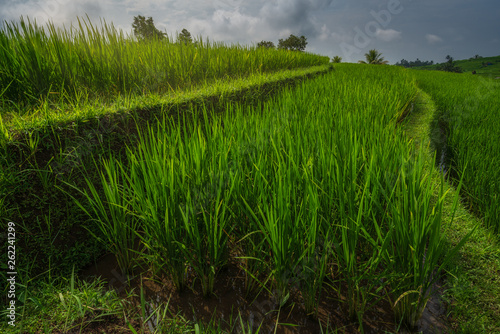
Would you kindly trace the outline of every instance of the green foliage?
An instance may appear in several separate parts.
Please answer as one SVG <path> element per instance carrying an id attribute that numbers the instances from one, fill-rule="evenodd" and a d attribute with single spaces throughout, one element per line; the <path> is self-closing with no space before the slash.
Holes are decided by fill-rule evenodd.
<path id="1" fill-rule="evenodd" d="M 77 278 L 74 271 L 69 278 L 61 278 L 40 281 L 36 284 L 29 285 L 18 276 L 19 298 L 16 303 L 18 315 L 16 319 L 16 331 L 4 321 L 0 321 L 0 332 L 9 333 L 64 332 L 86 332 L 88 326 L 96 323 L 109 321 L 124 313 L 124 308 L 121 299 L 114 290 L 106 290 L 104 281 L 97 279 L 90 283 Z M 0 312 L 2 318 L 6 318 L 5 309 Z"/>
<path id="2" fill-rule="evenodd" d="M 336 57 L 335 55 L 332 59 L 332 62 L 335 63 L 341 63 L 342 61 L 342 57 L 341 57 L 337 55 Z"/>
<path id="3" fill-rule="evenodd" d="M 463 175 L 464 194 L 469 200 L 470 209 L 484 219 L 485 223 L 498 233 L 500 229 L 500 170 L 500 148 L 494 138 L 500 137 L 500 121 L 497 116 L 498 112 L 500 83 L 495 81 L 476 76 L 466 75 L 459 75 L 452 73 L 436 73 L 424 71 L 414 72 L 422 89 L 430 95 L 436 103 L 438 110 L 435 122 L 444 135 L 435 144 L 439 147 L 445 147 L 443 158 L 444 162 L 448 164 L 454 178 L 458 178 Z"/>
<path id="4" fill-rule="evenodd" d="M 274 43 L 270 41 L 265 41 L 263 40 L 257 44 L 258 49 L 260 47 L 261 47 L 274 49 L 275 47 Z"/>
<path id="5" fill-rule="evenodd" d="M 279 39 L 278 45 L 278 49 L 282 49 L 294 51 L 304 51 L 306 47 L 307 43 L 307 37 L 303 36 L 298 37 L 292 34 L 286 39 L 284 41 L 283 39 Z"/>
<path id="6" fill-rule="evenodd" d="M 70 29 L 62 29 L 49 22 L 44 28 L 26 19 L 19 23 L 6 23 L 4 29 L 0 31 L 0 91 L 0 113 L 27 114 L 36 113 L 40 116 L 56 109 L 58 114 L 64 105 L 88 105 L 95 101 L 97 106 L 134 96 L 147 96 L 154 93 L 165 94 L 180 89 L 187 89 L 216 79 L 242 77 L 261 72 L 270 72 L 329 63 L 327 57 L 303 53 L 277 52 L 259 48 L 201 41 L 187 45 L 151 39 L 141 42 L 104 22 L 101 27 L 93 26 L 89 20 L 79 20 L 77 26 Z"/>
<path id="7" fill-rule="evenodd" d="M 116 187 L 99 187 L 101 173 L 95 169 L 94 160 L 124 153 L 125 145 L 135 142 L 135 123 L 130 118 L 130 113 L 140 117 L 139 124 L 144 124 L 169 111 L 179 115 L 189 113 L 190 106 L 204 104 L 220 112 L 224 111 L 227 103 L 238 103 L 259 104 L 286 87 L 290 87 L 326 68 L 326 66 L 269 74 L 255 75 L 239 80 L 223 80 L 195 91 L 178 94 L 175 98 L 167 97 L 139 100 L 130 106 L 130 102 L 121 106 L 121 112 L 116 113 L 117 105 L 100 111 L 96 118 L 96 110 L 89 106 L 89 114 L 83 115 L 70 110 L 57 122 L 50 123 L 38 121 L 32 123 L 20 122 L 19 127 L 14 131 L 14 137 L 0 151 L 0 217 L 19 223 L 19 231 L 24 235 L 19 244 L 20 262 L 36 258 L 34 273 L 38 274 L 50 268 L 63 275 L 71 271 L 73 264 L 79 269 L 87 265 L 104 251 L 108 246 L 116 250 L 123 245 L 127 246 L 134 236 L 119 217 L 125 218 L 129 223 L 133 215 L 119 216 L 120 205 L 126 207 L 126 199 L 115 196 Z M 100 218 L 102 222 L 116 223 L 116 229 L 107 234 L 100 228 L 107 226 L 91 221 L 85 211 L 93 213 L 91 218 Z M 97 205 L 93 208 L 82 194 L 69 187 L 67 183 L 86 189 Z M 85 182 L 84 176 L 89 177 L 98 193 L 93 195 Z M 68 199 L 68 193 L 86 205 L 84 210 Z M 107 236 L 116 236 L 113 242 L 101 244 L 97 240 L 105 241 Z M 103 215 L 95 214 L 94 208 L 99 208 L 99 201 L 102 205 Z M 130 255 L 122 247 L 124 259 Z M 89 238 L 89 231 L 100 238 Z M 135 108 L 148 111 L 141 113 L 135 112 Z M 104 210 L 110 220 L 104 221 Z M 121 182 L 114 181 L 114 185 L 121 187 Z"/>
<path id="8" fill-rule="evenodd" d="M 458 204 L 456 212 L 453 211 L 453 201 L 457 199 L 459 191 L 452 184 L 446 183 L 444 191 L 450 195 L 444 200 L 442 222 L 448 222 L 454 216 L 453 224 L 443 224 L 443 234 L 451 245 L 455 245 L 471 231 L 475 231 L 466 242 L 455 259 L 447 265 L 442 297 L 446 303 L 448 313 L 452 319 L 448 328 L 457 333 L 495 333 L 500 332 L 500 305 L 495 302 L 500 297 L 500 285 L 496 284 L 496 278 L 500 269 L 500 240 L 471 213 L 467 211 L 466 202 L 462 201 Z M 433 118 L 438 112 L 434 103 L 428 94 L 420 90 L 413 110 L 405 119 L 403 125 L 406 133 L 421 147 L 426 151 L 426 167 L 437 182 L 442 176 L 442 171 L 435 167 L 435 148 L 426 144 L 430 140 L 439 139 L 439 127 L 437 122 L 433 122 Z"/>
<path id="9" fill-rule="evenodd" d="M 449 55 L 446 57 L 447 61 L 447 62 L 440 64 L 437 66 L 437 70 L 448 72 L 461 73 L 463 72 L 461 68 L 455 65 L 454 59 L 450 56 Z"/>
<path id="10" fill-rule="evenodd" d="M 6 144 L 9 140 L 10 138 L 8 130 L 4 124 L 3 122 L 2 113 L 0 113 L 0 148 L 4 148 Z M 0 93 L 0 101 L 2 98 L 2 96 L 7 89 L 9 88 L 10 84 L 1 92 Z"/>
<path id="11" fill-rule="evenodd" d="M 455 66 L 459 67 L 465 72 L 476 72 L 476 74 L 485 77 L 489 77 L 494 79 L 500 77 L 500 55 L 495 57 L 473 57 L 469 59 L 461 60 L 454 60 Z M 435 64 L 426 66 L 418 67 L 418 69 L 431 70 L 437 70 L 438 67 L 443 65 L 441 64 Z"/>
<path id="12" fill-rule="evenodd" d="M 192 43 L 193 41 L 191 34 L 187 29 L 184 29 L 178 34 L 177 39 L 177 43 L 181 43 L 187 45 Z"/>
<path id="13" fill-rule="evenodd" d="M 433 281 L 458 248 L 448 252 L 441 234 L 441 215 L 444 193 L 434 197 L 434 186 L 423 167 L 423 156 L 414 154 L 414 146 L 395 125 L 416 93 L 415 83 L 410 74 L 400 68 L 366 68 L 358 65 L 340 64 L 336 71 L 285 92 L 272 101 L 257 108 L 233 105 L 220 118 L 207 110 L 194 108 L 191 112 L 204 115 L 200 121 L 184 119 L 180 125 L 166 121 L 156 129 L 142 132 L 137 149 L 129 148 L 126 167 L 120 170 L 120 180 L 127 180 L 120 191 L 142 226 L 141 240 L 149 251 L 141 254 L 156 272 L 165 270 L 180 290 L 191 274 L 202 283 L 203 294 L 210 295 L 220 271 L 234 254 L 248 277 L 269 294 L 282 307 L 290 300 L 292 287 L 299 287 L 310 312 L 317 307 L 326 276 L 332 273 L 341 286 L 347 286 L 346 301 L 351 317 L 357 320 L 362 332 L 364 314 L 384 297 L 387 290 L 400 319 L 413 326 L 425 306 Z"/>
<path id="14" fill-rule="evenodd" d="M 132 24 L 134 35 L 140 40 L 161 40 L 165 38 L 166 34 L 157 29 L 154 24 L 152 16 L 146 19 L 144 16 L 139 15 L 134 17 L 134 20 Z"/>
<path id="15" fill-rule="evenodd" d="M 434 64 L 434 62 L 432 61 L 421 61 L 421 60 L 417 58 L 415 61 L 408 61 L 404 59 L 394 65 L 399 66 L 401 66 L 407 68 L 419 67 L 424 66 L 430 66 Z"/>
<path id="16" fill-rule="evenodd" d="M 103 162 L 103 171 L 96 176 L 103 190 L 95 186 L 96 174 L 88 180 L 85 201 L 80 207 L 93 217 L 115 253 L 125 259 L 120 263 L 124 271 L 130 270 L 128 257 L 135 237 L 139 237 L 146 250 L 139 254 L 156 274 L 166 272 L 180 290 L 184 287 L 189 277 L 200 280 L 204 296 L 211 294 L 219 272 L 231 259 L 240 263 L 249 284 L 267 291 L 280 306 L 290 301 L 292 288 L 299 288 L 307 311 L 313 313 L 318 306 L 325 279 L 333 279 L 348 290 L 343 293 L 351 317 L 358 320 L 361 332 L 366 311 L 377 304 L 388 290 L 398 316 L 412 326 L 418 319 L 426 304 L 432 283 L 457 249 L 446 251 L 441 232 L 441 214 L 445 193 L 433 196 L 434 186 L 423 166 L 423 156 L 414 154 L 414 147 L 396 125 L 415 95 L 416 89 L 412 76 L 400 68 L 379 68 L 340 64 L 335 72 L 316 79 L 277 96 L 274 101 L 257 106 L 228 105 L 225 115 L 218 116 L 194 102 L 189 114 L 202 115 L 201 120 L 186 117 L 177 122 L 166 120 L 158 126 L 139 132 L 139 144 L 130 146 L 124 164 L 117 157 Z M 277 64 L 264 63 L 272 53 L 254 49 L 241 49 L 228 60 L 236 60 L 225 68 L 222 51 L 212 67 L 219 76 L 240 64 L 254 65 L 255 72 Z M 85 316 L 72 284 L 70 296 L 57 294 L 65 309 L 65 329 L 69 329 L 70 313 Z M 180 52 L 192 62 L 203 57 L 203 46 L 179 45 Z M 153 54 L 162 48 L 156 42 L 130 44 L 148 46 L 142 55 Z M 196 66 L 183 59 L 185 79 L 196 73 Z M 28 148 L 35 154 L 41 139 L 34 135 Z M 37 168 L 40 180 L 49 174 Z M 158 318 L 167 312 L 157 307 Z M 247 62 L 255 53 L 261 56 Z M 378 64 L 384 61 L 377 52 Z M 46 189 L 52 183 L 43 181 Z"/>
<path id="17" fill-rule="evenodd" d="M 366 64 L 373 64 L 380 65 L 389 63 L 382 57 L 381 58 L 382 53 L 374 49 L 370 50 L 369 51 L 369 52 L 365 54 L 365 61 L 361 60 L 357 63 Z"/>
<path id="18" fill-rule="evenodd" d="M 96 188 L 91 182 L 87 180 L 87 186 L 90 191 L 83 191 L 84 199 L 89 202 L 92 209 L 88 210 L 81 204 L 77 201 L 80 208 L 88 215 L 94 219 L 100 231 L 104 238 L 94 236 L 105 246 L 116 255 L 117 261 L 122 272 L 125 276 L 131 274 L 134 264 L 135 255 L 134 250 L 137 228 L 138 230 L 138 219 L 129 213 L 129 198 L 121 192 L 122 184 L 126 180 L 120 180 L 119 176 L 122 167 L 113 160 L 103 162 L 105 172 L 100 174 L 100 180 L 103 187 L 104 196 L 102 197 Z"/>

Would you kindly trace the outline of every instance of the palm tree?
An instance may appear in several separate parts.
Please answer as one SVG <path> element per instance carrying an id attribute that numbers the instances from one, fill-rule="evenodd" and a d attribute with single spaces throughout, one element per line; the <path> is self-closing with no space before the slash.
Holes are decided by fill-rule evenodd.
<path id="1" fill-rule="evenodd" d="M 338 56 L 335 56 L 332 60 L 333 63 L 341 63 L 342 61 L 342 57 Z"/>
<path id="2" fill-rule="evenodd" d="M 382 57 L 380 56 L 383 54 L 374 49 L 370 50 L 369 51 L 369 52 L 365 54 L 365 57 L 366 61 L 361 60 L 357 63 L 368 64 L 386 64 L 389 62 Z"/>

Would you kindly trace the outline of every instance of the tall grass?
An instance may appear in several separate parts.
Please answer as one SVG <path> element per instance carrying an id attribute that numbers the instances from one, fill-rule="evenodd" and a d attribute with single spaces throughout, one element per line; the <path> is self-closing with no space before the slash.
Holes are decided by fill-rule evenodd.
<path id="1" fill-rule="evenodd" d="M 93 25 L 88 19 L 79 19 L 76 25 L 62 28 L 50 23 L 42 27 L 27 19 L 22 19 L 18 22 L 5 22 L 0 35 L 0 92 L 4 91 L 1 102 L 3 109 L 7 108 L 24 110 L 14 105 L 38 105 L 46 100 L 55 103 L 67 102 L 75 103 L 83 98 L 107 100 L 130 94 L 165 93 L 199 84 L 203 84 L 217 78 L 246 76 L 258 72 L 268 72 L 329 63 L 329 58 L 302 52 L 291 52 L 212 42 L 199 38 L 194 44 L 173 43 L 172 37 L 161 40 L 138 41 L 112 25 L 102 21 L 100 26 Z"/>
<path id="2" fill-rule="evenodd" d="M 413 325 L 426 303 L 405 303 L 405 312 L 399 312 L 403 299 L 414 291 L 427 299 L 430 284 L 439 273 L 438 261 L 448 261 L 454 252 L 447 253 L 440 232 L 442 197 L 436 199 L 432 195 L 435 188 L 422 168 L 423 156 L 413 156 L 413 145 L 397 126 L 397 122 L 416 93 L 415 82 L 408 72 L 398 68 L 371 67 L 343 64 L 334 72 L 306 83 L 277 97 L 274 101 L 255 108 L 231 106 L 224 115 L 208 121 L 178 124 L 169 123 L 141 135 L 138 149 L 129 148 L 122 178 L 129 180 L 129 189 L 123 189 L 123 196 L 131 198 L 130 208 L 144 223 L 143 241 L 156 257 L 152 266 L 165 268 L 180 289 L 186 278 L 187 268 L 192 268 L 206 296 L 211 293 L 219 271 L 232 255 L 246 272 L 248 285 L 266 290 L 277 305 L 284 306 L 298 288 L 301 292 L 306 311 L 314 315 L 326 280 L 334 286 L 353 319 L 357 320 L 362 332 L 364 313 L 385 298 L 393 300 L 399 318 Z"/>
<path id="3" fill-rule="evenodd" d="M 100 178 L 103 186 L 103 197 L 92 183 L 87 180 L 88 190 L 81 191 L 89 203 L 91 209 L 87 209 L 84 205 L 77 201 L 80 208 L 90 216 L 95 217 L 98 227 L 105 239 L 100 241 L 115 254 L 119 267 L 123 274 L 130 275 L 135 264 L 136 255 L 135 250 L 139 221 L 129 208 L 130 204 L 128 196 L 123 196 L 123 188 L 127 185 L 126 181 L 123 177 L 122 166 L 114 160 L 103 161 L 104 167 L 104 172 L 101 172 Z"/>
<path id="4" fill-rule="evenodd" d="M 438 109 L 438 116 L 435 121 L 435 127 L 444 134 L 436 139 L 436 144 L 445 150 L 447 167 L 453 171 L 452 175 L 456 178 L 463 176 L 463 189 L 468 199 L 470 209 L 484 219 L 485 224 L 493 229 L 498 233 L 500 229 L 500 147 L 497 140 L 500 136 L 500 119 L 498 115 L 498 106 L 500 102 L 500 83 L 487 79 L 466 74 L 456 75 L 445 73 L 423 72 L 415 71 L 419 84 L 434 100 Z"/>

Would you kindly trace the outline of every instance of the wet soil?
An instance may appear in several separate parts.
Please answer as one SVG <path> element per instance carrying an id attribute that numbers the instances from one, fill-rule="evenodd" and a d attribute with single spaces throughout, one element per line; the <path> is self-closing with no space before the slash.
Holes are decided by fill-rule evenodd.
<path id="1" fill-rule="evenodd" d="M 231 333 L 243 333 L 238 316 L 255 331 L 260 327 L 259 333 L 320 333 L 335 330 L 339 333 L 360 333 L 359 324 L 348 317 L 347 303 L 341 292 L 346 289 L 334 289 L 326 284 L 322 292 L 317 316 L 307 315 L 298 289 L 293 288 L 288 302 L 280 309 L 266 291 L 245 297 L 244 272 L 237 263 L 231 263 L 217 276 L 214 294 L 209 297 L 202 297 L 200 281 L 188 280 L 188 288 L 181 292 L 177 291 L 166 277 L 153 279 L 149 273 L 135 275 L 128 281 L 120 272 L 114 255 L 108 254 L 100 259 L 96 264 L 85 269 L 80 276 L 89 280 L 99 276 L 105 280 L 107 288 L 116 290 L 121 297 L 127 298 L 140 315 L 140 289 L 141 281 L 146 300 L 154 306 L 167 302 L 170 314 L 180 316 L 189 321 L 207 324 L 211 322 L 218 324 L 222 330 Z M 446 307 L 438 297 L 432 297 L 429 302 L 418 327 L 413 330 L 401 328 L 395 323 L 394 314 L 388 301 L 384 298 L 365 314 L 363 325 L 365 333 L 447 333 L 449 326 L 446 317 Z M 153 316 L 146 326 L 150 329 L 156 328 L 156 320 Z M 435 285 L 435 295 L 442 292 L 441 286 Z M 135 296 L 130 296 L 133 289 Z"/>

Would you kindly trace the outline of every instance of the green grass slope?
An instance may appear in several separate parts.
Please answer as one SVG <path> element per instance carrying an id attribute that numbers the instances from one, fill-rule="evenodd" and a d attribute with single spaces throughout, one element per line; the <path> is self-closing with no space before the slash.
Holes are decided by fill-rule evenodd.
<path id="1" fill-rule="evenodd" d="M 28 20 L 22 20 L 18 23 L 6 23 L 0 33 L 0 115 L 5 123 L 5 117 L 11 114 L 17 115 L 53 113 L 59 113 L 68 107 L 92 103 L 109 105 L 116 101 L 136 97 L 143 97 L 153 94 L 170 94 L 178 91 L 211 84 L 216 80 L 243 78 L 255 74 L 260 74 L 328 64 L 329 57 L 300 52 L 235 45 L 199 40 L 189 44 L 178 43 L 168 38 L 160 40 L 139 40 L 106 23 L 97 26 L 86 20 L 81 20 L 71 28 L 58 28 L 52 23 L 41 26 Z"/>
<path id="2" fill-rule="evenodd" d="M 469 203 L 470 210 L 483 219 L 485 224 L 493 228 L 498 233 L 500 229 L 499 216 L 500 194 L 500 159 L 498 142 L 494 139 L 500 136 L 498 112 L 500 83 L 498 80 L 490 80 L 477 76 L 440 72 L 414 72 L 419 87 L 429 94 L 435 102 L 438 110 L 435 120 L 439 125 L 443 134 L 442 144 L 446 145 L 446 162 L 449 166 L 452 176 L 458 178 L 463 177 L 464 189 L 464 194 Z"/>
<path id="3" fill-rule="evenodd" d="M 139 262 L 172 271 L 166 277 L 185 280 L 184 265 L 190 264 L 190 279 L 196 279 L 204 294 L 210 292 L 220 270 L 231 257 L 247 276 L 247 292 L 265 284 L 264 294 L 282 306 L 289 300 L 309 308 L 303 315 L 313 314 L 322 289 L 333 289 L 322 280 L 347 288 L 338 293 L 345 315 L 362 323 L 355 328 L 362 328 L 371 305 L 378 305 L 384 290 L 391 301 L 396 318 L 413 325 L 418 319 L 435 273 L 454 252 L 447 252 L 441 232 L 442 193 L 436 198 L 433 194 L 436 185 L 425 170 L 422 155 L 414 155 L 411 143 L 397 125 L 416 93 L 415 80 L 409 72 L 395 67 L 342 64 L 335 66 L 335 71 L 275 96 L 270 102 L 252 106 L 232 104 L 222 116 L 196 124 L 179 127 L 174 123 L 158 131 L 142 132 L 149 136 L 127 151 L 127 160 L 116 156 L 114 146 L 93 154 L 100 168 L 100 153 L 121 166 L 121 185 L 101 188 L 118 190 L 127 203 L 116 206 L 109 196 L 94 196 L 111 204 L 109 212 L 122 211 L 129 205 L 131 210 L 125 216 L 133 224 L 139 218 L 145 233 L 150 233 L 144 244 L 155 248 L 139 256 L 152 255 L 150 262 L 141 257 Z M 49 256 L 46 266 L 61 273 L 61 266 L 55 267 L 54 260 L 83 263 L 78 254 L 88 254 L 89 248 L 84 245 L 77 250 L 57 252 L 61 235 L 82 243 L 82 236 L 63 234 L 54 210 L 39 200 L 32 200 L 37 207 L 30 218 L 20 209 L 29 231 L 24 231 L 24 238 L 37 236 L 45 231 L 45 242 L 37 242 Z M 71 152 L 64 152 L 66 160 L 59 160 L 58 173 L 65 167 L 69 182 L 82 181 L 82 175 L 90 177 L 96 186 L 100 183 L 98 170 L 89 170 L 87 175 L 78 173 L 93 164 L 79 168 L 72 165 Z M 23 185 L 40 182 L 38 197 L 53 193 L 65 184 L 57 179 L 42 185 L 46 172 L 33 168 L 32 179 L 25 179 Z M 71 200 L 60 199 L 72 215 L 66 225 L 88 221 Z M 111 128 L 105 136 L 114 136 L 116 131 Z M 43 324 L 39 321 L 32 331 L 39 330 Z M 163 216 L 168 212 L 170 223 L 166 224 Z M 110 242 L 110 250 L 119 243 Z M 166 235 L 155 234 L 166 230 Z M 231 240 L 240 240 L 236 246 Z M 67 257 L 59 260 L 57 254 Z"/>
<path id="4" fill-rule="evenodd" d="M 471 213 L 462 200 L 454 213 L 452 199 L 458 195 L 458 190 L 448 181 L 445 185 L 445 190 L 449 195 L 445 201 L 443 212 L 443 222 L 449 221 L 454 217 L 454 224 L 444 229 L 445 236 L 450 245 L 455 245 L 474 228 L 475 232 L 460 251 L 456 259 L 447 266 L 447 271 L 442 298 L 447 305 L 446 316 L 449 322 L 450 333 L 460 334 L 473 333 L 498 333 L 500 329 L 500 304 L 496 301 L 500 300 L 500 287 L 498 275 L 500 268 L 500 244 L 498 238 L 487 228 L 482 224 L 480 219 Z M 431 97 L 420 89 L 415 102 L 415 107 L 405 120 L 403 124 L 405 131 L 425 152 L 427 167 L 435 179 L 440 179 L 439 169 L 435 167 L 434 161 L 435 147 L 439 145 L 441 138 L 438 124 L 434 120 L 439 111 Z"/>
<path id="5" fill-rule="evenodd" d="M 487 57 L 476 59 L 455 60 L 455 65 L 461 68 L 466 73 L 471 73 L 475 70 L 477 75 L 495 78 L 500 77 L 500 56 L 496 56 L 494 57 Z M 435 64 L 428 66 L 416 67 L 413 69 L 430 70 L 437 70 L 437 67 L 441 64 Z"/>

